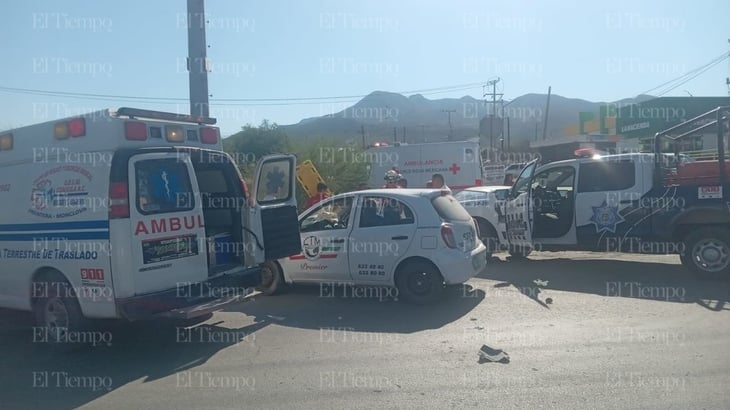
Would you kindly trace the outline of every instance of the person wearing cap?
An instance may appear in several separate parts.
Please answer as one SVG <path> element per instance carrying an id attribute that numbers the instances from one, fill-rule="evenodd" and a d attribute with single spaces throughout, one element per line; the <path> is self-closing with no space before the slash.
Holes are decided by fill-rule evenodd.
<path id="1" fill-rule="evenodd" d="M 398 184 L 398 176 L 399 174 L 394 170 L 388 170 L 385 174 L 384 179 L 386 184 L 382 187 L 384 188 L 401 188 Z"/>
<path id="2" fill-rule="evenodd" d="M 306 204 L 305 208 L 307 209 L 311 207 L 321 201 L 329 197 L 327 193 L 328 188 L 326 184 L 320 181 L 317 185 L 317 193 L 313 196 L 309 198 Z"/>

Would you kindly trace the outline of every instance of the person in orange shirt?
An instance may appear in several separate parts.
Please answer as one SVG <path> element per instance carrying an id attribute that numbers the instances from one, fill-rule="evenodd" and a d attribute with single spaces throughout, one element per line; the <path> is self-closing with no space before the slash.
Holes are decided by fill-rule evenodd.
<path id="1" fill-rule="evenodd" d="M 317 184 L 317 194 L 309 198 L 306 204 L 305 208 L 307 209 L 311 207 L 321 201 L 329 197 L 327 193 L 328 188 L 326 184 L 322 182 Z"/>

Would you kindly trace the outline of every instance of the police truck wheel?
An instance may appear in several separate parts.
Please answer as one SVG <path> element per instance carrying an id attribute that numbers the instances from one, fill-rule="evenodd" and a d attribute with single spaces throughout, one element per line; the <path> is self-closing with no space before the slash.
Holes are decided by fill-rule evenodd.
<path id="1" fill-rule="evenodd" d="M 34 337 L 39 341 L 57 345 L 62 350 L 73 348 L 67 344 L 67 341 L 76 339 L 68 335 L 81 331 L 85 327 L 86 323 L 75 294 L 69 284 L 64 281 L 48 281 L 34 284 L 34 292 L 39 292 L 33 306 L 37 327 L 34 331 Z"/>
<path id="2" fill-rule="evenodd" d="M 510 256 L 515 259 L 526 259 L 532 251 L 532 249 L 521 246 L 511 246 L 509 252 Z"/>
<path id="3" fill-rule="evenodd" d="M 281 292 L 285 285 L 282 270 L 278 263 L 274 261 L 265 261 L 261 267 L 261 283 L 257 289 L 267 296 L 275 295 Z"/>
<path id="4" fill-rule="evenodd" d="M 722 279 L 730 277 L 730 232 L 724 229 L 712 228 L 702 228 L 690 233 L 685 239 L 683 253 L 680 258 L 684 266 L 694 273 L 698 277 L 704 279 Z"/>
<path id="5" fill-rule="evenodd" d="M 499 238 L 497 233 L 495 229 L 489 224 L 485 222 L 480 220 L 479 223 L 479 231 L 482 237 L 480 239 L 487 249 L 486 257 L 488 260 L 492 258 L 493 253 L 497 253 L 499 250 Z"/>
<path id="6" fill-rule="evenodd" d="M 445 287 L 444 281 L 438 269 L 431 264 L 421 261 L 414 261 L 407 264 L 400 268 L 396 278 L 396 285 L 398 292 L 398 296 L 408 302 L 416 304 L 429 304 L 437 302 L 441 297 L 444 291 Z"/>

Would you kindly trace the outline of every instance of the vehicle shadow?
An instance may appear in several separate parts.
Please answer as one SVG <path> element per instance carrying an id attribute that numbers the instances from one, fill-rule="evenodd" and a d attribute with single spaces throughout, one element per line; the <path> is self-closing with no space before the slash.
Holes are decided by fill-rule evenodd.
<path id="1" fill-rule="evenodd" d="M 95 343 L 70 343 L 72 349 L 44 342 L 42 334 L 34 329 L 32 315 L 0 309 L 0 345 L 4 358 L 0 363 L 0 393 L 3 408 L 44 408 L 65 409 L 78 408 L 131 382 L 149 382 L 172 376 L 166 383 L 171 387 L 170 392 L 174 393 L 175 388 L 184 388 L 189 381 L 180 375 L 205 363 L 218 352 L 237 344 L 252 342 L 254 333 L 271 323 L 261 322 L 234 329 L 224 327 L 217 323 L 201 323 L 191 326 L 191 322 L 159 320 L 131 323 L 126 322 L 98 323 L 87 334 L 96 336 Z M 95 336 L 86 336 L 88 341 Z"/>
<path id="2" fill-rule="evenodd" d="M 495 287 L 513 286 L 527 297 L 544 307 L 549 308 L 548 304 L 539 299 L 540 289 L 559 290 L 592 294 L 609 297 L 636 298 L 678 303 L 695 303 L 712 311 L 730 311 L 730 283 L 726 281 L 711 281 L 699 280 L 686 271 L 681 265 L 675 264 L 641 261 L 628 261 L 602 258 L 572 259 L 559 257 L 551 258 L 543 256 L 539 259 L 507 259 L 492 258 L 486 269 L 476 277 L 500 281 Z"/>
<path id="3" fill-rule="evenodd" d="M 253 324 L 237 328 L 228 328 L 219 322 L 210 324 L 210 316 L 194 321 L 153 320 L 131 323 L 118 321 L 97 323 L 86 335 L 97 340 L 94 346 L 78 343 L 69 351 L 54 349 L 63 346 L 46 343 L 33 326 L 32 314 L 0 309 L 0 348 L 4 354 L 0 365 L 0 393 L 3 408 L 38 408 L 71 409 L 87 404 L 131 382 L 149 382 L 166 378 L 167 391 L 184 388 L 191 378 L 185 374 L 204 364 L 221 350 L 240 344 L 253 343 L 256 332 L 272 324 L 313 329 L 344 327 L 359 331 L 408 333 L 440 327 L 466 314 L 484 299 L 484 291 L 458 287 L 449 288 L 443 302 L 430 306 L 418 306 L 394 301 L 385 297 L 365 297 L 361 294 L 321 296 L 319 287 L 291 287 L 285 295 L 273 297 L 256 297 L 252 301 L 232 306 L 227 311 L 240 312 L 256 318 Z M 458 297 L 468 290 L 470 298 Z"/>
<path id="4" fill-rule="evenodd" d="M 412 333 L 424 330 L 439 328 L 464 316 L 476 307 L 485 298 L 485 293 L 468 285 L 452 286 L 448 287 L 442 300 L 432 305 L 416 305 L 396 300 L 396 290 L 383 288 L 354 288 L 347 286 L 330 287 L 323 291 L 323 287 L 332 285 L 299 285 L 288 287 L 283 295 L 263 297 L 252 303 L 234 306 L 236 311 L 255 317 L 257 321 L 274 320 L 278 325 L 308 329 L 313 329 L 346 327 L 352 331 L 398 333 Z"/>

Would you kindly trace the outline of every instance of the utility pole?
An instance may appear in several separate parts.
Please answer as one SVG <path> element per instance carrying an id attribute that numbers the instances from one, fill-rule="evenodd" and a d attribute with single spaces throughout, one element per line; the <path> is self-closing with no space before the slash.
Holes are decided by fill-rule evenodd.
<path id="1" fill-rule="evenodd" d="M 397 139 L 397 127 L 393 127 L 394 142 L 395 142 L 399 141 Z"/>
<path id="2" fill-rule="evenodd" d="M 204 12 L 204 0 L 187 0 L 188 24 L 188 54 L 187 65 L 189 73 L 189 86 L 190 112 L 192 116 L 209 118 L 209 106 L 208 81 L 207 77 L 208 69 L 208 63 L 206 53 L 207 46 L 206 42 L 205 29 L 206 20 Z"/>
<path id="3" fill-rule="evenodd" d="M 406 141 L 406 126 L 403 126 L 402 141 L 403 142 L 405 143 Z"/>
<path id="4" fill-rule="evenodd" d="M 542 140 L 544 141 L 546 138 L 548 120 L 551 92 L 551 86 L 549 86 L 547 98 L 547 101 L 545 115 Z"/>
<path id="5" fill-rule="evenodd" d="M 510 117 L 507 117 L 507 149 L 509 150 L 511 149 L 510 142 Z"/>
<path id="6" fill-rule="evenodd" d="M 451 141 L 453 140 L 453 132 L 451 120 L 451 114 L 456 112 L 456 110 L 442 110 L 442 112 L 444 112 L 448 114 L 449 134 L 448 140 Z"/>
<path id="7" fill-rule="evenodd" d="M 363 149 L 365 149 L 367 148 L 366 144 L 366 140 L 365 135 L 364 125 L 361 125 L 361 129 L 362 141 Z"/>
<path id="8" fill-rule="evenodd" d="M 491 116 L 488 109 L 488 115 L 490 119 L 490 149 L 494 149 L 494 133 L 493 126 L 495 119 L 496 115 L 496 99 L 497 95 L 499 95 L 501 100 L 502 94 L 497 94 L 496 91 L 496 85 L 500 80 L 499 76 L 495 79 L 487 82 L 486 87 L 492 86 L 492 90 L 491 97 L 492 95 L 491 108 Z M 486 97 L 490 93 L 483 93 L 483 97 Z M 486 105 L 486 99 L 485 102 Z"/>
<path id="9" fill-rule="evenodd" d="M 427 127 L 423 124 L 420 125 L 422 132 L 422 139 L 424 143 L 425 141 L 425 127 Z"/>

